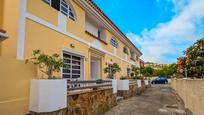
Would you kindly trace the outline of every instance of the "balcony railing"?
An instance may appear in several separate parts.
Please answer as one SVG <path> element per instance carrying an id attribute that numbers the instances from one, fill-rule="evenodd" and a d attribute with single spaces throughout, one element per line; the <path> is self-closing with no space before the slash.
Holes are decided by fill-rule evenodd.
<path id="1" fill-rule="evenodd" d="M 112 81 L 110 80 L 90 80 L 86 81 L 67 81 L 67 85 L 68 83 L 67 87 L 68 93 L 71 91 L 75 91 L 80 90 L 78 91 L 86 89 L 92 90 L 96 90 L 100 88 L 112 88 Z"/>

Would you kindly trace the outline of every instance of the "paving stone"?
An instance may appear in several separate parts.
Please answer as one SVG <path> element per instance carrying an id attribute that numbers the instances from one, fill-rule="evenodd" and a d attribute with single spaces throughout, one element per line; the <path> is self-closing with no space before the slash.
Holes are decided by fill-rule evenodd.
<path id="1" fill-rule="evenodd" d="M 116 106 L 109 111 L 104 114 L 105 115 L 189 115 L 187 114 L 186 114 L 184 106 L 181 100 L 180 99 L 170 87 L 169 85 L 153 85 L 152 87 L 148 89 L 143 93 L 139 96 L 137 96 L 130 98 L 129 99 L 120 101 L 117 106 Z"/>

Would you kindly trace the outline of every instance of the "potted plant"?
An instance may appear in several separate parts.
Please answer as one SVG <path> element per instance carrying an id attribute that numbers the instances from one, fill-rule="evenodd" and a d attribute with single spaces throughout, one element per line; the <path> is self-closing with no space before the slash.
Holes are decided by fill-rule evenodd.
<path id="1" fill-rule="evenodd" d="M 112 81 L 113 93 L 117 93 L 117 83 L 116 76 L 115 76 L 117 72 L 120 72 L 121 70 L 121 69 L 117 63 L 113 63 L 113 64 L 108 65 L 108 67 L 104 68 L 104 73 L 108 73 L 108 78 L 111 79 L 112 79 Z"/>
<path id="2" fill-rule="evenodd" d="M 121 70 L 121 69 L 117 63 L 112 63 L 114 64 L 110 64 L 109 66 L 104 69 L 104 73 L 108 73 L 108 78 L 112 79 L 116 79 L 116 76 L 115 76 L 117 72 L 120 72 Z"/>
<path id="3" fill-rule="evenodd" d="M 48 79 L 37 79 L 31 80 L 30 89 L 30 98 L 29 107 L 30 111 L 39 113 L 46 112 L 50 112 L 65 108 L 67 107 L 67 80 L 63 79 L 57 78 L 53 75 L 53 72 L 59 72 L 61 67 L 65 67 L 65 65 L 62 59 L 61 60 L 58 54 L 49 55 L 45 54 L 39 50 L 33 50 L 33 55 L 31 58 L 27 59 L 26 58 L 26 63 L 31 63 L 38 66 L 40 71 L 44 73 L 47 78 Z"/>

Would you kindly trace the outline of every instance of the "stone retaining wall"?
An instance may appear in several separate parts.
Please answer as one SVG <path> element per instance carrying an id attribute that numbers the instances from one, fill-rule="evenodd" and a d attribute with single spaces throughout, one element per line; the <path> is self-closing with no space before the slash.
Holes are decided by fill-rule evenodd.
<path id="1" fill-rule="evenodd" d="M 31 113 L 31 115 L 100 115 L 104 113 L 113 107 L 117 105 L 116 99 L 117 95 L 112 93 L 113 92 L 112 88 L 107 88 L 108 89 L 89 90 L 91 91 L 78 92 L 70 94 L 68 94 L 68 107 L 64 109 L 57 111 L 49 113 Z"/>
<path id="2" fill-rule="evenodd" d="M 189 109 L 194 115 L 204 115 L 204 80 L 192 80 L 176 79 L 172 79 L 171 86 L 174 90 L 175 89 L 178 94 L 183 100 L 185 104 L 185 107 Z"/>
<path id="3" fill-rule="evenodd" d="M 118 90 L 117 95 L 118 96 L 120 96 L 124 98 L 122 99 L 126 99 L 137 95 L 137 87 L 135 83 L 135 85 L 133 84 L 131 85 L 129 85 L 129 90 Z"/>
<path id="4" fill-rule="evenodd" d="M 78 94 L 72 94 L 68 95 L 68 115 L 99 115 L 107 111 L 111 108 L 117 105 L 116 99 L 116 95 L 113 94 L 112 87 L 111 89 L 107 89 L 95 90 L 96 91 L 92 90 L 93 91 L 83 93 L 83 91 L 81 94 L 77 93 Z"/>
<path id="5" fill-rule="evenodd" d="M 135 84 L 136 85 L 133 84 L 129 85 L 129 90 L 118 90 L 117 95 L 118 96 L 124 97 L 122 98 L 125 99 L 138 95 L 139 95 L 143 92 L 148 88 L 152 86 L 150 85 L 145 85 L 145 84 L 143 81 L 141 84 L 141 87 L 137 88 L 139 87 Z"/>

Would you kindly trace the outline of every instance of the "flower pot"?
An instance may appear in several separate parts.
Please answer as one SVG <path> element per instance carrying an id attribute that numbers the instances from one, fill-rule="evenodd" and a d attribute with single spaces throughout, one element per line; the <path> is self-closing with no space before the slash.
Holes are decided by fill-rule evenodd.
<path id="1" fill-rule="evenodd" d="M 137 86 L 140 87 L 141 87 L 141 80 L 137 80 Z"/>
<path id="2" fill-rule="evenodd" d="M 149 80 L 144 80 L 145 84 L 145 85 L 149 85 Z"/>
<path id="3" fill-rule="evenodd" d="M 67 107 L 67 80 L 63 79 L 59 79 L 57 80 L 31 80 L 30 89 L 30 95 L 29 110 L 33 112 L 41 113 L 46 112 L 51 112 L 59 110 Z"/>
<path id="4" fill-rule="evenodd" d="M 116 79 L 112 79 L 112 83 L 113 93 L 117 93 L 117 80 Z"/>
<path id="5" fill-rule="evenodd" d="M 129 80 L 117 80 L 117 90 L 129 90 Z"/>

